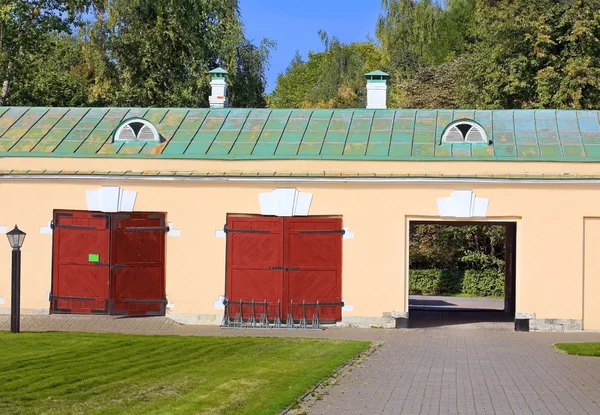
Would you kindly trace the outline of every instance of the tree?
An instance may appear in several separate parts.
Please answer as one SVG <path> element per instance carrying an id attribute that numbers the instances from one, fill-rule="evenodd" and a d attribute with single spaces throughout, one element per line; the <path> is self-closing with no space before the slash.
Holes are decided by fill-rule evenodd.
<path id="1" fill-rule="evenodd" d="M 466 61 L 463 56 L 473 35 L 475 20 L 475 0 L 448 0 L 443 7 L 437 2 L 430 0 L 381 0 L 382 12 L 379 17 L 376 30 L 377 40 L 344 44 L 324 31 L 320 32 L 324 47 L 324 52 L 310 52 L 306 63 L 298 55 L 293 59 L 285 73 L 279 76 L 277 85 L 270 97 L 270 105 L 276 107 L 288 106 L 295 107 L 305 106 L 320 107 L 364 107 L 366 103 L 364 73 L 377 69 L 382 69 L 391 74 L 389 106 L 443 107 L 452 108 L 463 102 L 462 72 Z"/>
<path id="2" fill-rule="evenodd" d="M 47 34 L 45 39 L 40 44 L 40 49 L 34 54 L 30 54 L 22 57 L 18 68 L 14 73 L 11 84 L 11 93 L 8 103 L 27 106 L 35 106 L 41 103 L 46 106 L 82 106 L 88 103 L 88 81 L 85 67 L 81 64 L 84 58 L 81 46 L 74 37 L 64 34 Z"/>
<path id="3" fill-rule="evenodd" d="M 397 75 L 391 79 L 388 96 L 388 103 L 390 107 L 413 108 L 430 108 L 434 109 L 443 108 L 454 108 L 469 107 L 470 103 L 464 99 L 468 89 L 468 80 L 464 75 L 469 68 L 470 61 L 464 55 L 445 63 L 435 66 L 428 66 L 418 69 L 415 73 L 402 78 Z"/>
<path id="4" fill-rule="evenodd" d="M 477 0 L 477 20 L 476 41 L 472 52 L 469 99 L 476 106 L 482 108 L 562 108 L 583 109 L 600 108 L 600 2 L 585 0 L 556 1 L 550 0 L 539 0 L 534 2 L 523 0 L 503 0 L 497 1 Z"/>
<path id="5" fill-rule="evenodd" d="M 492 270 L 504 272 L 505 258 L 505 237 L 506 231 L 504 226 L 484 225 L 461 226 L 416 224 L 410 226 L 409 237 L 410 269 L 429 269 Z"/>
<path id="6" fill-rule="evenodd" d="M 40 55 L 40 50 L 44 50 L 50 34 L 71 34 L 71 25 L 75 23 L 79 12 L 89 4 L 85 1 L 53 0 L 4 0 L 0 6 L 0 76 L 2 80 L 2 88 L 0 94 L 0 106 L 7 104 L 11 90 L 11 84 L 16 73 L 25 73 L 25 68 L 35 55 Z"/>
<path id="7" fill-rule="evenodd" d="M 305 106 L 311 89 L 316 85 L 318 77 L 318 67 L 319 69 L 318 57 L 311 53 L 307 62 L 305 63 L 297 50 L 295 55 L 283 74 L 279 74 L 276 86 L 269 97 L 269 106 L 276 108 L 299 108 Z"/>
<path id="8" fill-rule="evenodd" d="M 418 66 L 433 63 L 434 57 L 431 52 L 431 48 L 436 36 L 441 8 L 431 0 L 382 0 L 381 5 L 382 11 L 377 22 L 376 35 L 380 42 L 387 67 L 406 73 L 413 72 Z"/>
<path id="9" fill-rule="evenodd" d="M 264 90 L 266 84 L 265 73 L 274 43 L 266 39 L 256 45 L 245 37 L 237 0 L 6 0 L 0 6 L 0 74 L 2 85 L 0 105 L 176 106 L 208 106 L 209 80 L 208 70 L 223 65 L 230 73 L 230 104 L 239 107 L 260 107 L 266 105 Z"/>
<path id="10" fill-rule="evenodd" d="M 231 104 L 237 106 L 264 106 L 265 70 L 268 63 L 269 50 L 275 45 L 267 39 L 257 46 L 248 41 L 244 36 L 237 0 L 109 0 L 104 7 L 95 7 L 95 18 L 84 37 L 90 49 L 89 57 L 94 63 L 94 100 L 121 106 L 206 106 L 209 86 L 208 70 L 220 65 L 225 67 L 230 73 L 231 89 Z"/>
<path id="11" fill-rule="evenodd" d="M 278 77 L 277 85 L 269 98 L 270 105 L 274 107 L 304 107 L 337 108 L 360 107 L 365 105 L 366 98 L 365 94 L 364 73 L 374 70 L 381 64 L 381 50 L 370 42 L 357 42 L 349 44 L 343 44 L 337 38 L 330 36 L 325 31 L 319 31 L 325 50 L 321 52 L 310 52 L 306 62 L 302 60 L 301 56 L 297 53 L 285 72 Z"/>

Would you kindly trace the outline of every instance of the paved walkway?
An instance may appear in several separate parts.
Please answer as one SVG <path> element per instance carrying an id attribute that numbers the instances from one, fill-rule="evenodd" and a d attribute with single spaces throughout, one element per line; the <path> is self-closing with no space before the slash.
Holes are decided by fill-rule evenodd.
<path id="1" fill-rule="evenodd" d="M 433 296 L 409 295 L 409 304 L 411 308 L 426 309 L 441 309 L 445 310 L 470 309 L 504 310 L 504 299 L 469 297 L 434 296 Z"/>
<path id="2" fill-rule="evenodd" d="M 318 389 L 318 399 L 310 398 L 302 408 L 309 414 L 475 414 L 600 414 L 600 358 L 570 356 L 557 352 L 551 345 L 556 342 L 571 341 L 600 341 L 600 333 L 519 333 L 512 331 L 485 329 L 438 328 L 388 331 L 381 338 L 384 342 L 380 349 L 367 359 L 336 378 L 335 385 Z"/>
<path id="3" fill-rule="evenodd" d="M 311 414 L 600 414 L 600 358 L 566 356 L 554 350 L 551 344 L 561 341 L 600 341 L 600 333 L 516 333 L 505 323 L 478 323 L 421 329 L 388 330 L 380 329 L 348 329 L 330 328 L 323 331 L 263 330 L 224 330 L 217 327 L 197 326 L 184 326 L 165 318 L 120 318 L 96 316 L 24 316 L 22 322 L 22 330 L 51 331 L 58 330 L 71 331 L 193 335 L 264 335 L 371 340 L 382 344 L 372 355 L 343 369 L 329 385 L 319 388 L 315 397 L 305 401 L 301 410 Z M 0 315 L 0 330 L 9 330 L 9 317 Z"/>

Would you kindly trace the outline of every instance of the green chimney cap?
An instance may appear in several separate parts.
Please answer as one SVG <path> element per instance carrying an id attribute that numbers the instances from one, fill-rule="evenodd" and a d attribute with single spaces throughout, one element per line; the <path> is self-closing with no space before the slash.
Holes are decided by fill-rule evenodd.
<path id="1" fill-rule="evenodd" d="M 389 74 L 386 73 L 380 70 L 376 70 L 365 74 L 366 79 L 370 81 L 384 81 L 389 78 Z"/>
<path id="2" fill-rule="evenodd" d="M 212 79 L 225 78 L 228 74 L 228 72 L 224 69 L 220 67 L 218 67 L 208 72 L 211 74 Z"/>

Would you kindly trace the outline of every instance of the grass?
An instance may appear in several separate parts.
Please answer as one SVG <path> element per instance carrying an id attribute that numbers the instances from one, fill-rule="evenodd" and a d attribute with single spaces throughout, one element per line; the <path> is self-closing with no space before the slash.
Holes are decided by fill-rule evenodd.
<path id="1" fill-rule="evenodd" d="M 277 338 L 148 336 L 111 334 L 62 333 L 24 333 L 16 335 L 0 331 L 0 414 L 7 414 L 237 414 L 275 414 L 290 404 L 310 387 L 330 374 L 340 365 L 366 348 L 369 342 L 338 341 L 334 340 Z"/>
<path id="2" fill-rule="evenodd" d="M 554 346 L 558 349 L 571 355 L 588 356 L 600 356 L 600 342 L 584 342 L 580 343 L 556 343 Z"/>

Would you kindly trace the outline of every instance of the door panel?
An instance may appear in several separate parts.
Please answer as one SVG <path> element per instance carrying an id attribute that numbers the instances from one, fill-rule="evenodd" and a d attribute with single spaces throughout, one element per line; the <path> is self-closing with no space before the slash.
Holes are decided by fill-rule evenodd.
<path id="1" fill-rule="evenodd" d="M 142 315 L 164 315 L 166 302 L 164 264 L 165 237 L 166 233 L 165 220 L 165 215 L 156 213 L 134 213 L 126 214 L 120 213 L 113 216 L 111 236 L 112 243 L 111 292 L 111 314 Z"/>
<path id="2" fill-rule="evenodd" d="M 55 211 L 54 216 L 52 293 L 51 312 L 57 313 L 108 314 L 109 285 L 110 217 L 106 214 L 87 212 L 77 212 Z"/>
<path id="3" fill-rule="evenodd" d="M 251 305 L 243 305 L 240 309 L 239 302 L 250 302 L 254 300 L 258 306 L 253 310 L 257 321 L 265 308 L 260 305 L 267 301 L 269 318 L 273 318 L 279 314 L 278 303 L 282 300 L 283 290 L 283 246 L 282 242 L 283 220 L 279 218 L 230 216 L 227 223 L 227 262 L 226 295 L 230 303 L 229 307 L 231 319 L 240 311 L 244 317 L 252 315 L 253 311 Z"/>
<path id="4" fill-rule="evenodd" d="M 304 311 L 300 306 L 303 302 L 310 303 L 323 303 L 319 310 L 319 319 L 324 322 L 341 321 L 341 305 L 325 305 L 329 303 L 340 303 L 342 293 L 341 288 L 342 234 L 342 218 L 287 218 L 285 222 L 285 239 L 284 246 L 286 274 L 285 279 L 285 307 L 289 307 L 291 300 L 294 305 L 293 315 L 296 321 L 304 315 Z M 311 320 L 316 307 L 306 307 L 306 320 Z M 288 309 L 284 308 L 287 315 Z"/>
<path id="5" fill-rule="evenodd" d="M 229 216 L 227 226 L 227 264 L 226 295 L 230 303 L 228 311 L 232 320 L 239 312 L 244 320 L 253 315 L 257 321 L 264 310 L 262 303 L 266 300 L 268 304 L 268 314 L 271 319 L 276 315 L 284 322 L 287 318 L 289 313 L 293 314 L 294 320 L 298 321 L 303 317 L 310 321 L 317 309 L 316 305 L 303 307 L 302 303 L 320 303 L 319 312 L 319 319 L 324 322 L 341 321 L 341 263 L 342 221 L 338 218 L 285 218 Z M 242 304 L 253 300 L 255 304 L 254 311 L 250 304 Z"/>

